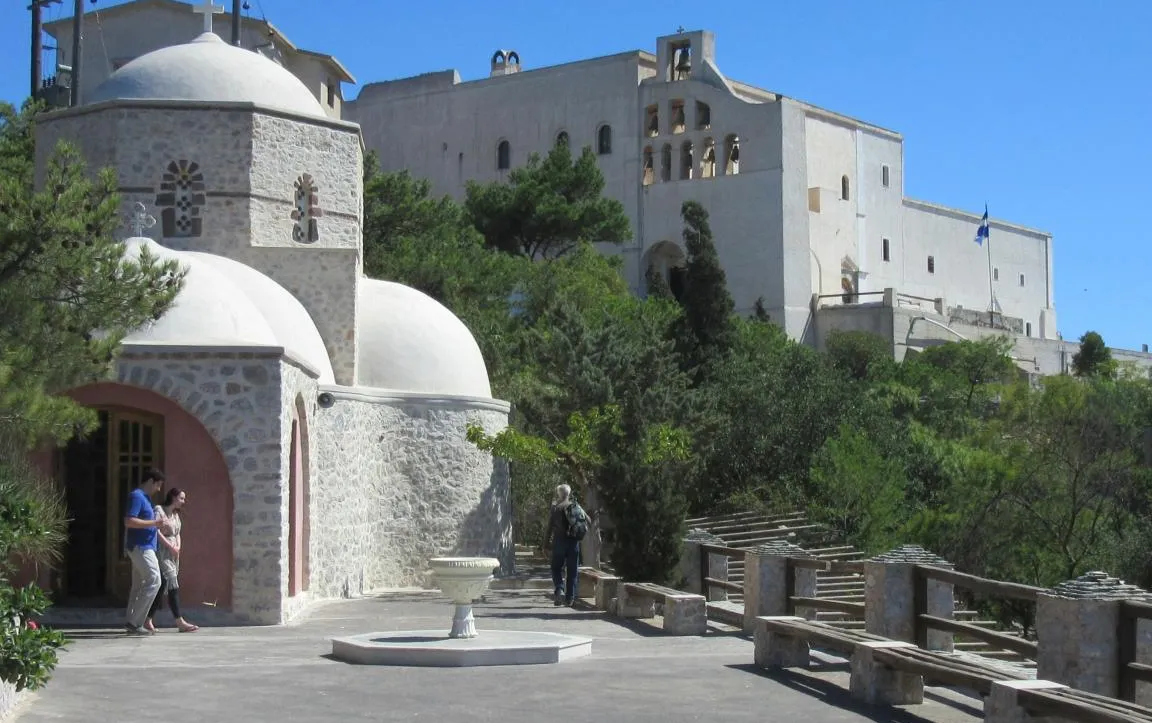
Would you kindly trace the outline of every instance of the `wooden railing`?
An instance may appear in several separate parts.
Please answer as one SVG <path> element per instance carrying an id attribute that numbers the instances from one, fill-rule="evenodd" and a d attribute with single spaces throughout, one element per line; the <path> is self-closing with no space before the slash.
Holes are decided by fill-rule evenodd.
<path id="1" fill-rule="evenodd" d="M 920 648 L 927 648 L 929 630 L 933 629 L 956 634 L 962 634 L 975 639 L 1019 654 L 1032 660 L 1037 657 L 1038 646 L 1036 642 L 971 624 L 930 615 L 928 611 L 928 584 L 930 580 L 946 583 L 986 597 L 1014 599 L 1035 603 L 1043 588 L 1015 583 L 999 581 L 928 565 L 917 565 L 915 569 L 914 604 L 916 618 L 915 641 Z"/>
<path id="2" fill-rule="evenodd" d="M 707 601 L 711 600 L 711 588 L 715 586 L 729 591 L 743 593 L 743 586 L 737 583 L 710 577 L 710 556 L 714 554 L 724 556 L 730 559 L 734 558 L 743 560 L 745 556 L 745 550 L 721 545 L 700 544 L 700 569 L 701 591 Z"/>
<path id="3" fill-rule="evenodd" d="M 1128 701 L 1135 702 L 1137 682 L 1152 683 L 1152 665 L 1137 662 L 1138 637 L 1140 620 L 1152 620 L 1152 603 L 1128 600 L 1121 603 L 1120 610 L 1120 621 L 1118 629 L 1119 681 L 1119 698 Z"/>
<path id="4" fill-rule="evenodd" d="M 859 565 L 862 571 L 862 563 L 845 563 L 805 557 L 787 557 L 786 561 L 785 586 L 789 593 L 786 609 L 788 615 L 795 615 L 796 609 L 801 607 L 818 611 L 828 611 L 863 616 L 865 607 L 864 603 L 795 595 L 796 589 L 796 570 L 805 569 L 823 572 L 835 569 L 837 565 Z"/>

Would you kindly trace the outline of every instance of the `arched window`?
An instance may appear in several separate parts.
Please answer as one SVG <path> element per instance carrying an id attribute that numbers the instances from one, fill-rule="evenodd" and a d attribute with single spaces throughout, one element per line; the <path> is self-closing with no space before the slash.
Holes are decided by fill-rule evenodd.
<path id="1" fill-rule="evenodd" d="M 885 263 L 890 261 L 890 241 L 886 238 L 882 238 L 882 259 Z"/>
<path id="2" fill-rule="evenodd" d="M 935 273 L 935 268 L 934 257 L 930 255 L 927 260 L 927 269 L 929 273 Z"/>
<path id="3" fill-rule="evenodd" d="M 506 170 L 510 168 L 510 144 L 506 139 L 499 142 L 497 149 L 497 166 L 498 170 Z"/>
<path id="4" fill-rule="evenodd" d="M 569 134 L 565 131 L 560 131 L 556 138 L 556 146 L 562 146 L 560 145 L 569 146 Z"/>
<path id="5" fill-rule="evenodd" d="M 598 154 L 605 155 L 612 153 L 612 130 L 609 125 L 605 124 L 600 126 L 597 133 L 597 146 Z"/>
<path id="6" fill-rule="evenodd" d="M 645 123 L 645 131 L 650 138 L 659 135 L 659 109 L 657 104 L 652 104 L 646 108 Z"/>
<path id="7" fill-rule="evenodd" d="M 684 141 L 681 147 L 680 176 L 680 180 L 688 180 L 692 179 L 694 170 L 693 165 L 693 146 L 691 141 Z"/>
<path id="8" fill-rule="evenodd" d="M 650 146 L 644 148 L 643 155 L 642 184 L 645 186 L 651 185 L 654 181 L 653 152 L 652 147 Z"/>
<path id="9" fill-rule="evenodd" d="M 842 200 L 846 200 L 846 201 L 850 199 L 850 185 L 848 175 L 843 175 L 841 182 Z"/>
<path id="10" fill-rule="evenodd" d="M 661 181 L 667 182 L 672 180 L 672 172 L 673 150 L 671 144 L 665 143 L 662 149 L 661 160 Z"/>
<path id="11" fill-rule="evenodd" d="M 738 175 L 740 168 L 740 153 L 739 140 L 738 136 L 734 134 L 729 134 L 725 140 L 725 175 Z"/>
<path id="12" fill-rule="evenodd" d="M 712 138 L 706 138 L 704 142 L 700 162 L 700 178 L 713 178 L 716 174 L 716 158 L 715 145 Z"/>
<path id="13" fill-rule="evenodd" d="M 686 132 L 685 104 L 683 100 L 673 100 L 671 103 L 671 131 L 674 135 Z"/>

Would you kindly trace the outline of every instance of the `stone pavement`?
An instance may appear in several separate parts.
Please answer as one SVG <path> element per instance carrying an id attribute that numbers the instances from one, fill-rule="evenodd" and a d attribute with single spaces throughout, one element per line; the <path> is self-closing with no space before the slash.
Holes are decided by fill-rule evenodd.
<path id="1" fill-rule="evenodd" d="M 291 721 L 504 721 L 512 723 L 560 720 L 570 723 L 626 720 L 632 723 L 706 720 L 720 723 L 764 720 L 818 722 L 894 721 L 901 723 L 973 723 L 980 720 L 980 701 L 932 688 L 924 706 L 866 709 L 847 698 L 847 666 L 838 663 L 813 671 L 769 675 L 752 667 L 753 645 L 746 636 L 717 631 L 702 637 L 668 637 L 648 622 L 623 621 L 595 611 L 552 607 L 539 591 L 496 591 L 474 609 L 481 635 L 485 629 L 537 630 L 593 637 L 593 655 L 557 665 L 441 669 L 356 666 L 330 659 L 330 637 L 376 631 L 449 627 L 453 607 L 435 593 L 412 591 L 320 605 L 298 623 L 274 628 L 205 628 L 191 635 L 166 630 L 151 638 L 129 638 L 116 631 L 72 631 L 74 639 L 50 685 L 22 706 L 16 718 L 19 723 L 55 721 L 123 721 L 150 718 L 172 723 Z"/>

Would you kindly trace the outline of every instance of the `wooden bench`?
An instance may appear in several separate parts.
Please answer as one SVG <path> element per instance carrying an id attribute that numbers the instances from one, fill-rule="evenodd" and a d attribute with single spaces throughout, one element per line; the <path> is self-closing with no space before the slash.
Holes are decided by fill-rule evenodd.
<path id="1" fill-rule="evenodd" d="M 706 600 L 703 595 L 688 593 L 652 583 L 625 583 L 619 585 L 619 596 L 617 604 L 617 612 L 621 617 L 638 618 L 650 618 L 656 615 L 655 607 L 658 603 L 662 606 L 663 628 L 665 632 L 675 635 L 703 635 L 707 629 L 707 617 Z"/>
<path id="2" fill-rule="evenodd" d="M 608 612 L 614 612 L 620 581 L 619 577 L 598 569 L 590 567 L 579 567 L 578 572 L 578 590 L 587 591 L 584 596 L 593 598 L 596 609 Z M 591 591 L 591 595 L 586 594 Z"/>

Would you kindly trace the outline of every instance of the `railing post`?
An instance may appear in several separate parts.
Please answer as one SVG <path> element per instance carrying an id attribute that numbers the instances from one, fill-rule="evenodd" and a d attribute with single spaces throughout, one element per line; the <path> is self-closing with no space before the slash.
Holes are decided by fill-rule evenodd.
<path id="1" fill-rule="evenodd" d="M 1122 696 L 1120 668 L 1121 600 L 1135 598 L 1147 598 L 1148 593 L 1102 572 L 1089 572 L 1074 580 L 1066 581 L 1037 596 L 1036 631 L 1039 642 L 1037 660 L 1037 677 L 1058 682 L 1083 691 L 1111 697 Z"/>
<path id="2" fill-rule="evenodd" d="M 1139 621 L 1135 616 L 1126 614 L 1122 602 L 1117 626 L 1118 680 L 1118 697 L 1127 701 L 1136 702 L 1136 681 L 1134 676 L 1130 674 L 1128 667 L 1129 663 L 1137 662 L 1137 640 Z"/>
<path id="3" fill-rule="evenodd" d="M 788 561 L 789 557 L 810 556 L 802 548 L 782 540 L 773 540 L 745 551 L 744 586 L 744 631 L 754 630 L 756 618 L 760 616 L 779 616 L 796 614 L 789 598 L 796 596 L 815 597 L 815 571 L 795 569 Z"/>
<path id="4" fill-rule="evenodd" d="M 930 650 L 953 651 L 953 637 L 951 633 L 925 629 L 922 636 L 920 630 L 922 623 L 918 615 L 925 613 L 951 620 L 954 612 L 953 585 L 935 580 L 924 579 L 922 589 L 916 580 L 916 565 L 928 565 L 950 569 L 950 563 L 918 546 L 906 545 L 864 562 L 865 588 L 865 629 L 868 633 L 899 641 L 913 643 Z"/>
<path id="5" fill-rule="evenodd" d="M 710 576 L 716 578 L 720 577 L 721 570 L 718 565 L 714 569 L 710 569 L 709 556 L 701 553 L 701 544 L 725 545 L 724 541 L 719 537 L 701 529 L 693 529 L 686 536 L 683 541 L 680 565 L 680 574 L 683 579 L 683 589 L 691 593 L 704 595 L 708 598 L 708 592 L 703 583 L 704 578 Z M 722 578 L 727 579 L 727 562 L 725 557 Z"/>

